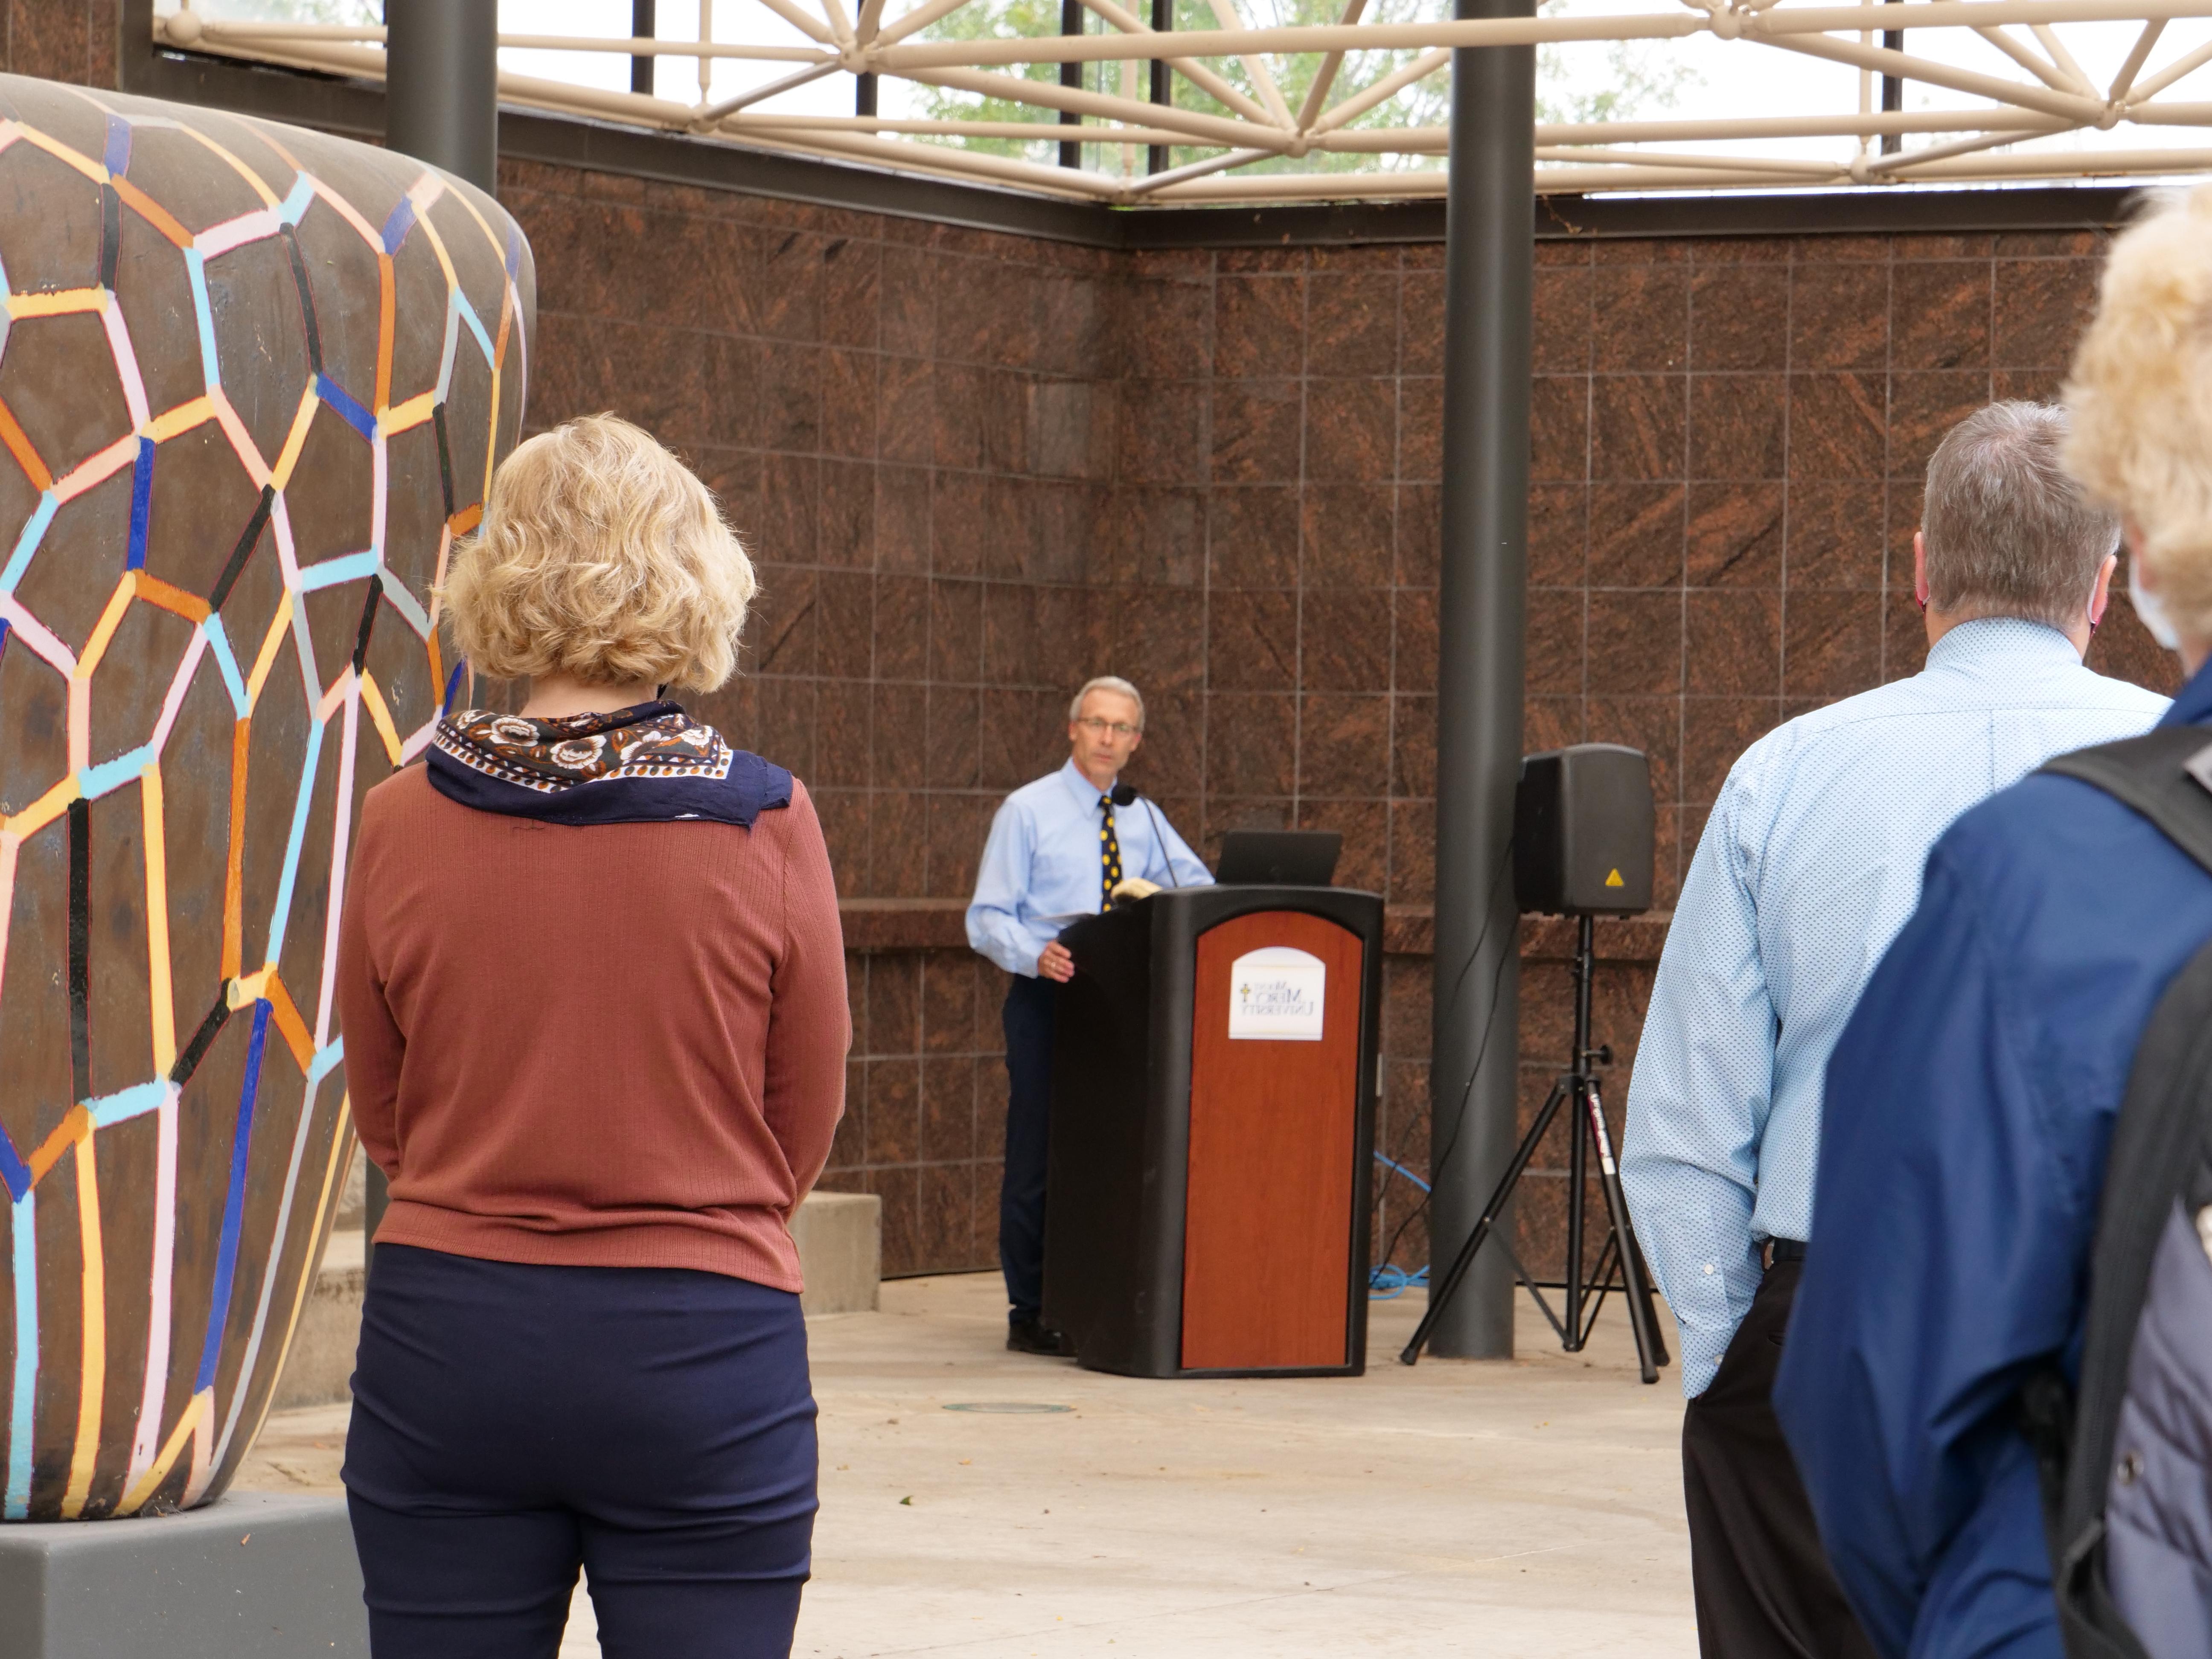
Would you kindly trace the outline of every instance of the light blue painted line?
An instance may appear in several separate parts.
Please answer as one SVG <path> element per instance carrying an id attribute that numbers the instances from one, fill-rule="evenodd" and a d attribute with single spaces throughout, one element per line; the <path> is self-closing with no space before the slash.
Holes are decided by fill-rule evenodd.
<path id="1" fill-rule="evenodd" d="M 191 290 L 203 362 L 204 389 L 210 392 L 221 386 L 220 362 L 216 343 L 211 307 L 204 275 L 204 258 L 195 246 L 184 249 L 184 258 Z"/>
<path id="2" fill-rule="evenodd" d="M 15 1352 L 7 1482 L 2 1514 L 10 1521 L 27 1519 L 31 1480 L 34 1401 L 40 1351 L 34 1188 L 9 1206 L 14 1308 Z"/>
<path id="3" fill-rule="evenodd" d="M 225 628 L 219 614 L 212 614 L 200 625 L 216 659 L 234 705 L 234 718 L 245 718 L 249 711 L 246 689 L 228 639 Z"/>
<path id="4" fill-rule="evenodd" d="M 382 596 L 402 617 L 417 635 L 427 639 L 430 630 L 429 619 L 422 606 L 398 577 L 387 569 L 383 572 L 384 580 Z"/>
<path id="5" fill-rule="evenodd" d="M 302 568 L 300 573 L 299 592 L 312 592 L 347 581 L 366 579 L 377 572 L 379 562 L 375 550 L 370 550 L 335 557 Z"/>
<path id="6" fill-rule="evenodd" d="M 321 1079 L 343 1061 L 343 1041 L 342 1036 L 315 1054 L 312 1060 L 307 1076 L 307 1088 L 310 1099 Z"/>
<path id="7" fill-rule="evenodd" d="M 156 757 L 151 744 L 147 744 L 93 767 L 88 767 L 79 775 L 82 796 L 89 802 L 137 778 L 147 764 Z"/>
<path id="8" fill-rule="evenodd" d="M 444 337 L 441 343 L 440 373 L 435 389 L 434 402 L 444 403 L 448 397 L 453 370 L 457 354 L 459 319 L 459 298 L 458 289 L 450 290 Z"/>
<path id="9" fill-rule="evenodd" d="M 163 1080 L 156 1079 L 134 1085 L 106 1097 L 95 1098 L 86 1103 L 94 1129 L 104 1129 L 158 1109 L 167 1096 L 168 1085 Z"/>
<path id="10" fill-rule="evenodd" d="M 277 966 L 295 889 L 326 723 L 317 723 L 310 726 L 301 782 L 285 853 L 282 875 L 270 925 L 265 962 L 269 967 Z"/>
<path id="11" fill-rule="evenodd" d="M 463 320 L 472 332 L 479 345 L 488 365 L 494 360 L 493 343 L 468 300 L 457 288 L 453 291 L 456 306 Z"/>
<path id="12" fill-rule="evenodd" d="M 314 198 L 313 179 L 303 171 L 295 176 L 295 185 L 279 209 L 279 215 L 283 223 L 296 227 Z"/>
<path id="13" fill-rule="evenodd" d="M 0 570 L 0 592 L 13 592 L 33 558 L 59 506 L 55 493 L 51 489 L 43 493 L 38 505 L 26 522 L 6 567 Z"/>

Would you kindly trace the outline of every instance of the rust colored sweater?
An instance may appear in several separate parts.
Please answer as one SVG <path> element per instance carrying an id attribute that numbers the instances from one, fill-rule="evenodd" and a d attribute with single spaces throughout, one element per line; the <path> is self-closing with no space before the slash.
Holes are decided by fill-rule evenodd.
<path id="1" fill-rule="evenodd" d="M 811 799 L 795 781 L 790 806 L 763 811 L 750 828 L 701 821 L 568 827 L 475 810 L 443 798 L 412 765 L 367 795 L 348 878 L 336 986 L 352 1109 L 363 1146 L 390 1181 L 391 1203 L 378 1238 L 463 1255 L 536 1264 L 693 1267 L 796 1291 L 801 1275 L 787 1221 L 825 1164 L 842 1106 L 849 1027 L 840 922 L 828 854 Z"/>

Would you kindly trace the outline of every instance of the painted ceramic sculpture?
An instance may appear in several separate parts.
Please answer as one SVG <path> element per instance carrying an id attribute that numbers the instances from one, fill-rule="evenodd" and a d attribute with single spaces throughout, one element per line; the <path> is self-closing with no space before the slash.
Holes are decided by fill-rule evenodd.
<path id="1" fill-rule="evenodd" d="M 327 1235 L 352 1142 L 330 979 L 350 823 L 361 793 L 425 744 L 448 685 L 430 595 L 453 538 L 475 523 L 489 467 L 518 432 L 535 278 L 521 234 L 488 198 L 403 156 L 291 128 L 16 77 L 0 77 L 0 1176 L 9 1201 L 0 1237 L 0 1477 L 8 1520 L 88 1519 L 187 1508 L 219 1496 L 259 1427 Z"/>

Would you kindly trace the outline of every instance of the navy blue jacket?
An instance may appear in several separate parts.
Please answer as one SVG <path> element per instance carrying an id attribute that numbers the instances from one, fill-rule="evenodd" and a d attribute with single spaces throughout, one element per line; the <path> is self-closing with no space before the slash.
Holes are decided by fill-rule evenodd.
<path id="1" fill-rule="evenodd" d="M 2037 775 L 1973 807 L 1936 844 L 1926 866 L 1921 904 L 1877 969 L 1832 1055 L 1827 1077 L 1814 1224 L 1775 1397 L 1838 1576 L 1879 1650 L 1917 1659 L 2061 1659 L 2033 1462 L 2016 1425 L 2016 1392 L 2026 1376 L 2054 1355 L 2074 1374 L 2082 1340 L 2087 1264 L 2109 1138 L 2140 1036 L 2166 984 L 2212 934 L 2212 878 L 2140 816 L 2078 780 Z M 2161 724 L 2212 722 L 2212 667 L 2189 683 Z"/>

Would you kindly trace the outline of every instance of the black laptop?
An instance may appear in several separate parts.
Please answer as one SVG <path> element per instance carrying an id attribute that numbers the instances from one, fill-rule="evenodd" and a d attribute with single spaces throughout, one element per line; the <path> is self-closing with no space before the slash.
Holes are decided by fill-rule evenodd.
<path id="1" fill-rule="evenodd" d="M 1343 838 L 1339 832 L 1308 830 L 1233 830 L 1225 834 L 1215 878 L 1220 884 L 1254 884 L 1326 887 L 1331 885 Z"/>

